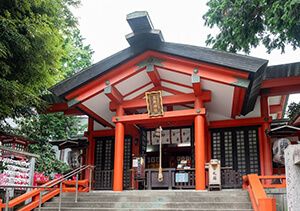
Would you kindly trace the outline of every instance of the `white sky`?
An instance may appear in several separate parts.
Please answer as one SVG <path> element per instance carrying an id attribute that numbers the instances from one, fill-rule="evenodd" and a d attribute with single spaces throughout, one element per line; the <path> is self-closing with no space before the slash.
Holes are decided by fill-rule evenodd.
<path id="1" fill-rule="evenodd" d="M 97 62 L 129 46 L 124 36 L 132 31 L 126 21 L 126 15 L 134 11 L 142 11 L 146 10 L 149 14 L 155 29 L 159 29 L 162 31 L 165 41 L 201 46 L 205 47 L 205 42 L 206 38 L 209 33 L 216 33 L 218 29 L 211 29 L 204 26 L 204 20 L 201 18 L 208 9 L 205 0 L 191 0 L 187 1 L 179 0 L 100 0 L 82 0 L 82 5 L 78 8 L 72 10 L 79 21 L 79 27 L 84 38 L 86 38 L 85 43 L 90 45 L 94 51 L 93 62 Z M 286 54 L 281 54 L 279 49 L 267 55 L 265 47 L 260 47 L 252 50 L 250 55 L 269 60 L 269 65 L 283 64 L 300 61 L 300 49 L 293 51 L 291 47 L 286 47 Z M 289 97 L 293 101 L 300 101 L 300 94 Z"/>

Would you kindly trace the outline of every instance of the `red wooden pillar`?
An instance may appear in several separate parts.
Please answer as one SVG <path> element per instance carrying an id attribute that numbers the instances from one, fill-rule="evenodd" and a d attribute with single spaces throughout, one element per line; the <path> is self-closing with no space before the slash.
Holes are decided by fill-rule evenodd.
<path id="1" fill-rule="evenodd" d="M 201 115 L 197 115 L 195 118 L 194 122 L 195 138 L 195 176 L 196 190 L 205 190 L 205 163 L 206 159 L 205 152 L 205 116 Z M 195 105 L 195 109 L 199 109 L 203 108 L 203 102 L 198 98 L 196 98 Z"/>
<path id="2" fill-rule="evenodd" d="M 205 121 L 205 136 L 206 144 L 205 142 L 206 148 L 206 162 L 209 162 L 211 158 L 211 139 L 210 132 L 208 127 L 208 123 L 209 122 Z"/>
<path id="3" fill-rule="evenodd" d="M 264 149 L 264 158 L 265 162 L 264 163 L 265 169 L 264 173 L 266 174 L 264 175 L 272 175 L 273 173 L 272 159 L 271 148 L 271 141 L 269 137 L 268 139 L 266 132 L 269 128 L 269 123 L 264 123 L 262 126 L 262 131 L 264 139 L 264 145 L 263 143 Z"/>
<path id="4" fill-rule="evenodd" d="M 261 114 L 264 119 L 265 117 L 265 122 L 263 123 L 261 128 L 263 143 L 263 149 L 264 167 L 265 168 L 264 171 L 265 175 L 272 175 L 273 173 L 272 159 L 271 148 L 271 141 L 266 132 L 268 131 L 270 126 L 269 123 L 268 118 L 269 120 L 269 112 L 268 97 L 266 96 L 261 96 Z"/>
<path id="5" fill-rule="evenodd" d="M 114 161 L 114 174 L 113 187 L 113 191 L 122 191 L 123 189 L 123 170 L 124 150 L 124 124 L 119 122 L 116 123 L 115 132 L 115 142 Z M 117 109 L 116 114 L 116 116 L 120 116 L 124 115 L 124 111 L 122 107 L 120 105 Z"/>
<path id="6" fill-rule="evenodd" d="M 88 120 L 88 130 L 87 134 L 88 142 L 88 147 L 86 151 L 86 165 L 93 165 L 93 148 L 94 150 L 93 143 L 93 137 L 94 123 L 93 119 L 89 117 Z M 88 168 L 85 172 L 85 179 L 89 179 L 89 170 Z"/>

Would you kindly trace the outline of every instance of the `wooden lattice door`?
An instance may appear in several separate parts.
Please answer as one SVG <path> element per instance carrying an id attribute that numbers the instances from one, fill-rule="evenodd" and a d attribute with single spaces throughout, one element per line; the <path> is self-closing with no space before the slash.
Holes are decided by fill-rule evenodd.
<path id="1" fill-rule="evenodd" d="M 114 157 L 114 137 L 101 137 L 95 139 L 95 158 L 94 185 L 94 189 L 99 190 L 112 190 L 113 179 Z M 130 173 L 131 163 L 131 137 L 126 137 L 124 141 L 124 174 L 123 179 L 124 189 L 128 189 L 131 185 Z"/>
<path id="2" fill-rule="evenodd" d="M 212 158 L 221 160 L 222 167 L 226 167 L 231 168 L 223 172 L 222 185 L 226 188 L 231 188 L 240 187 L 242 184 L 242 175 L 253 173 L 260 174 L 259 155 L 258 132 L 257 127 L 245 127 L 241 128 L 230 128 L 213 130 L 211 131 L 212 153 Z"/>

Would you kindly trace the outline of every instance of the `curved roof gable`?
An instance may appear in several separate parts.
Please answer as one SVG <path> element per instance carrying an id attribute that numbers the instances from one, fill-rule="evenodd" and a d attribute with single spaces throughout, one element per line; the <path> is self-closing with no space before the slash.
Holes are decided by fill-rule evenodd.
<path id="1" fill-rule="evenodd" d="M 246 114 L 253 109 L 258 93 L 262 78 L 263 73 L 267 65 L 268 61 L 263 59 L 247 56 L 220 51 L 208 48 L 189 45 L 165 42 L 162 35 L 161 31 L 154 29 L 149 16 L 147 12 L 135 12 L 127 15 L 127 20 L 133 32 L 125 37 L 130 45 L 130 47 L 116 53 L 81 71 L 69 78 L 59 83 L 50 89 L 51 92 L 58 96 L 62 97 L 92 80 L 106 73 L 115 67 L 128 61 L 148 50 L 150 50 L 203 62 L 248 72 L 251 81 L 247 91 L 242 113 Z"/>

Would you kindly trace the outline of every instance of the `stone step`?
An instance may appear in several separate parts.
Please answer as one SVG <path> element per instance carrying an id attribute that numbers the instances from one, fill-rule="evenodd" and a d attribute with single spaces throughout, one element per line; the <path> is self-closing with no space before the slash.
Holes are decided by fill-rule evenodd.
<path id="1" fill-rule="evenodd" d="M 65 208 L 81 207 L 82 208 L 112 208 L 117 209 L 121 208 L 134 209 L 150 209 L 148 208 L 155 209 L 163 208 L 172 209 L 195 209 L 199 208 L 204 209 L 251 209 L 251 203 L 241 202 L 243 203 L 237 202 L 213 202 L 215 203 L 207 202 L 113 202 L 115 203 L 109 202 L 76 202 L 78 203 L 70 202 L 64 202 L 61 206 Z M 58 207 L 58 202 L 48 202 L 44 204 L 44 207 Z"/>
<path id="2" fill-rule="evenodd" d="M 129 202 L 127 201 L 134 202 L 249 202 L 249 198 L 247 195 L 241 196 L 236 196 L 232 197 L 221 195 L 220 197 L 219 195 L 213 196 L 206 195 L 196 196 L 183 196 L 185 195 L 179 196 L 178 195 L 172 196 L 167 195 L 163 196 L 160 196 L 154 195 L 150 197 L 148 196 L 127 196 L 119 195 L 121 196 L 115 195 L 108 196 L 104 195 L 94 196 L 95 195 L 87 196 L 82 196 L 80 193 L 78 197 L 78 202 L 96 202 L 94 201 L 103 202 Z M 62 197 L 62 202 L 74 202 L 75 200 L 75 195 L 71 195 L 73 196 L 66 196 Z M 57 197 L 52 200 L 53 202 L 57 202 L 59 201 L 59 197 Z"/>
<path id="3" fill-rule="evenodd" d="M 237 196 L 248 196 L 248 192 L 246 191 L 239 190 L 235 191 L 225 191 L 227 190 L 219 191 L 190 191 L 192 190 L 186 191 L 182 191 L 178 190 L 174 191 L 152 191 L 154 190 L 147 191 L 141 190 L 143 191 L 125 191 L 121 192 L 105 191 L 95 191 L 87 193 L 80 193 L 81 196 L 88 196 L 86 197 L 93 196 L 99 196 L 103 195 L 108 196 L 152 196 L 166 196 L 164 195 L 173 196 L 224 196 L 232 197 Z M 63 197 L 73 196 L 76 194 L 74 193 L 63 193 Z"/>
<path id="4" fill-rule="evenodd" d="M 146 209 L 145 208 L 141 209 L 137 209 L 117 208 L 77 208 L 75 207 L 71 208 L 67 208 L 63 207 L 62 206 L 61 211 L 72 211 L 76 210 L 85 211 L 105 210 L 114 211 L 253 211 L 253 209 L 204 209 L 200 208 L 190 209 L 160 209 L 156 208 Z M 44 207 L 40 210 L 51 211 L 56 211 L 59 209 L 56 207 Z M 38 211 L 38 209 L 35 209 L 35 211 Z"/>

